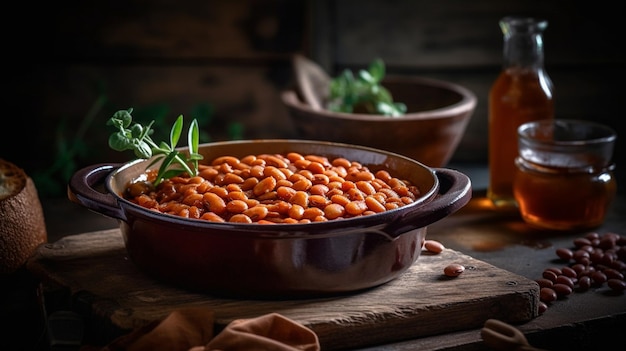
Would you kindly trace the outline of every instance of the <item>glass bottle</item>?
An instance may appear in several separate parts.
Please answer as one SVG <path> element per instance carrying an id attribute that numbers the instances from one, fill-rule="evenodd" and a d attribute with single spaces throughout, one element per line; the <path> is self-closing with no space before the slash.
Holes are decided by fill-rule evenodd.
<path id="1" fill-rule="evenodd" d="M 504 38 L 503 59 L 503 68 L 490 89 L 488 110 L 489 128 L 489 183 L 486 195 L 496 207 L 517 207 L 512 187 L 516 167 L 515 162 L 518 153 L 517 138 L 517 128 L 524 123 L 537 120 L 554 118 L 553 84 L 544 67 L 543 33 L 548 24 L 546 20 L 524 17 L 509 16 L 501 19 L 499 23 Z"/>

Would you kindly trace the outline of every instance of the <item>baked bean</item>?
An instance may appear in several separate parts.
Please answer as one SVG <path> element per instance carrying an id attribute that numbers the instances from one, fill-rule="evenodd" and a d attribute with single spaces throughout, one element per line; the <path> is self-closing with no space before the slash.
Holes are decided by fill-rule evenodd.
<path id="1" fill-rule="evenodd" d="M 344 194 L 342 190 L 338 188 L 331 188 L 326 194 L 327 197 L 331 198 L 336 195 L 343 195 Z"/>
<path id="2" fill-rule="evenodd" d="M 276 155 L 268 155 L 266 159 L 267 164 L 279 168 L 287 168 L 288 166 L 287 162 L 282 158 Z"/>
<path id="3" fill-rule="evenodd" d="M 257 198 L 260 201 L 265 202 L 278 199 L 277 192 L 275 191 L 271 191 L 266 193 L 258 195 Z"/>
<path id="4" fill-rule="evenodd" d="M 310 162 L 306 168 L 306 170 L 310 171 L 313 174 L 323 174 L 325 170 L 325 168 L 323 164 L 319 162 L 313 161 L 311 162 Z"/>
<path id="5" fill-rule="evenodd" d="M 363 181 L 370 182 L 374 180 L 375 178 L 374 174 L 368 171 L 361 171 L 354 174 L 355 179 L 358 181 Z"/>
<path id="6" fill-rule="evenodd" d="M 253 199 L 247 198 L 249 199 L 245 200 L 249 208 L 255 207 L 255 206 L 259 205 L 260 201 L 257 199 Z"/>
<path id="7" fill-rule="evenodd" d="M 318 195 L 323 196 L 327 194 L 329 190 L 328 186 L 327 186 L 323 183 L 316 183 L 309 188 L 309 193 L 312 195 Z"/>
<path id="8" fill-rule="evenodd" d="M 240 184 L 229 183 L 231 184 L 225 184 L 224 188 L 230 193 L 231 192 L 241 192 L 242 190 L 242 188 L 238 185 Z"/>
<path id="9" fill-rule="evenodd" d="M 292 218 L 298 220 L 302 219 L 304 214 L 304 207 L 300 205 L 296 204 L 292 204 L 288 212 L 290 218 Z"/>
<path id="10" fill-rule="evenodd" d="M 232 167 L 228 164 L 225 163 L 221 164 L 217 167 L 220 173 L 224 175 L 229 174 L 233 172 L 233 167 Z"/>
<path id="11" fill-rule="evenodd" d="M 303 191 L 296 191 L 296 192 L 289 200 L 290 203 L 298 205 L 304 208 L 307 208 L 309 204 L 309 195 L 307 192 Z"/>
<path id="12" fill-rule="evenodd" d="M 330 199 L 331 201 L 332 202 L 340 205 L 343 207 L 344 207 L 351 202 L 350 201 L 348 198 L 341 194 L 335 194 L 337 195 L 332 195 Z"/>
<path id="13" fill-rule="evenodd" d="M 305 209 L 304 209 L 303 213 L 302 218 L 308 219 L 314 221 L 316 218 L 324 216 L 324 213 L 322 209 L 315 207 L 310 207 Z"/>
<path id="14" fill-rule="evenodd" d="M 307 191 L 312 187 L 313 183 L 308 179 L 303 177 L 303 178 L 297 181 L 293 184 L 293 189 L 299 191 Z"/>
<path id="15" fill-rule="evenodd" d="M 266 177 L 257 184 L 254 186 L 253 191 L 256 196 L 259 196 L 266 193 L 271 191 L 275 189 L 276 183 L 276 179 L 272 177 Z"/>
<path id="16" fill-rule="evenodd" d="M 288 201 L 295 195 L 297 191 L 294 189 L 290 187 L 286 186 L 279 186 L 276 191 L 277 193 L 278 198 Z"/>
<path id="17" fill-rule="evenodd" d="M 345 208 L 346 212 L 353 216 L 357 216 L 362 214 L 368 209 L 367 204 L 363 201 L 350 201 L 349 203 L 345 205 Z"/>
<path id="18" fill-rule="evenodd" d="M 383 204 L 376 199 L 376 198 L 372 196 L 368 196 L 364 199 L 368 209 L 374 212 L 378 213 L 386 211 L 386 209 Z"/>
<path id="19" fill-rule="evenodd" d="M 266 177 L 273 177 L 276 181 L 283 180 L 287 179 L 287 176 L 278 168 L 274 166 L 268 166 L 263 169 L 263 176 Z"/>
<path id="20" fill-rule="evenodd" d="M 255 165 L 251 167 L 250 172 L 250 176 L 258 179 L 263 177 L 265 167 L 260 165 Z"/>
<path id="21" fill-rule="evenodd" d="M 307 160 L 303 158 L 304 159 L 299 159 L 293 162 L 293 164 L 296 168 L 301 170 L 305 169 L 310 165 L 311 161 Z"/>
<path id="22" fill-rule="evenodd" d="M 240 159 L 240 162 L 249 166 L 252 166 L 254 162 L 257 158 L 256 155 L 248 155 Z"/>
<path id="23" fill-rule="evenodd" d="M 206 220 L 214 222 L 225 222 L 225 219 L 222 217 L 213 212 L 206 212 L 200 216 L 200 219 Z"/>
<path id="24" fill-rule="evenodd" d="M 355 182 L 357 189 L 358 189 L 366 195 L 372 195 L 377 192 L 376 191 L 372 185 L 368 182 L 366 181 L 360 180 Z"/>
<path id="25" fill-rule="evenodd" d="M 252 223 L 252 219 L 246 215 L 244 214 L 236 214 L 232 216 L 231 215 L 229 222 L 238 223 Z"/>
<path id="26" fill-rule="evenodd" d="M 155 200 L 144 194 L 142 194 L 135 198 L 137 203 L 141 206 L 149 208 L 155 208 L 158 206 L 158 202 Z"/>
<path id="27" fill-rule="evenodd" d="M 204 168 L 204 169 L 199 167 L 199 170 L 198 175 L 207 180 L 212 181 L 215 177 L 219 173 L 217 169 L 211 168 Z"/>
<path id="28" fill-rule="evenodd" d="M 228 196 L 229 192 L 226 188 L 215 186 L 211 188 L 206 192 L 208 192 L 214 194 L 220 197 L 221 198 L 226 199 Z"/>
<path id="29" fill-rule="evenodd" d="M 328 176 L 324 174 L 315 173 L 313 176 L 312 184 L 320 184 L 327 185 L 330 181 Z"/>
<path id="30" fill-rule="evenodd" d="M 336 167 L 339 167 L 348 168 L 351 166 L 351 162 L 348 160 L 344 158 L 335 158 L 332 162 L 331 164 Z"/>
<path id="31" fill-rule="evenodd" d="M 373 180 L 369 182 L 375 190 L 376 192 L 380 192 L 380 190 L 384 188 L 384 187 L 379 179 L 373 179 Z"/>
<path id="32" fill-rule="evenodd" d="M 361 201 L 365 200 L 365 197 L 363 193 L 359 189 L 353 188 L 354 189 L 350 189 L 345 192 L 346 196 L 352 201 Z"/>
<path id="33" fill-rule="evenodd" d="M 208 192 L 203 195 L 203 200 L 205 203 L 208 210 L 216 214 L 220 215 L 226 211 L 226 202 L 221 197 L 216 194 L 212 192 Z"/>
<path id="34" fill-rule="evenodd" d="M 324 208 L 326 206 L 330 203 L 330 200 L 329 200 L 325 197 L 321 195 L 310 195 L 308 198 L 308 205 L 312 207 Z"/>
<path id="35" fill-rule="evenodd" d="M 377 191 L 384 194 L 385 194 L 387 198 L 395 198 L 399 199 L 400 197 L 395 191 L 389 188 L 382 188 Z"/>
<path id="36" fill-rule="evenodd" d="M 246 202 L 242 200 L 232 200 L 226 204 L 226 208 L 228 212 L 237 214 L 242 213 L 247 210 L 248 210 L 248 206 Z"/>
<path id="37" fill-rule="evenodd" d="M 382 169 L 374 173 L 361 163 L 341 158 L 330 159 L 317 155 L 307 155 L 291 152 L 285 155 L 275 154 L 248 155 L 240 159 L 233 156 L 221 156 L 214 159 L 208 164 L 199 164 L 198 175 L 193 177 L 181 175 L 164 180 L 155 189 L 150 181 L 156 176 L 156 170 L 147 170 L 141 181 L 129 183 L 125 193 L 126 197 L 144 207 L 165 213 L 217 222 L 264 223 L 308 223 L 370 215 L 398 208 L 411 203 L 420 196 L 419 189 L 407 181 L 393 176 L 388 170 Z M 610 258 L 596 258 L 608 263 Z M 607 237 L 605 242 L 610 243 L 612 237 Z"/>
<path id="38" fill-rule="evenodd" d="M 294 152 L 288 152 L 286 156 L 288 160 L 292 163 L 299 160 L 304 160 L 304 156 L 301 155 L 301 154 Z"/>
<path id="39" fill-rule="evenodd" d="M 335 177 L 329 177 L 329 182 L 327 185 L 328 188 L 332 190 L 333 189 L 341 190 L 343 181 L 337 179 L 341 179 L 343 178 Z"/>
<path id="40" fill-rule="evenodd" d="M 243 214 L 249 217 L 253 222 L 257 222 L 261 220 L 264 220 L 266 216 L 267 216 L 269 211 L 267 207 L 261 206 L 256 206 L 249 208 L 244 211 Z"/>
<path id="41" fill-rule="evenodd" d="M 256 157 L 250 164 L 252 166 L 264 166 L 266 165 L 266 161 L 264 159 Z"/>
<path id="42" fill-rule="evenodd" d="M 215 166 L 220 165 L 224 163 L 234 166 L 240 163 L 240 161 L 238 158 L 231 156 L 222 156 L 215 158 L 210 164 Z"/>
<path id="43" fill-rule="evenodd" d="M 202 211 L 196 206 L 190 206 L 188 210 L 188 211 L 189 218 L 192 218 L 199 219 L 202 214 Z"/>
<path id="44" fill-rule="evenodd" d="M 174 213 L 172 213 L 180 217 L 189 218 L 189 209 L 187 208 L 181 208 L 181 209 Z"/>
<path id="45" fill-rule="evenodd" d="M 381 180 L 386 183 L 392 178 L 388 171 L 384 170 L 380 170 L 375 173 L 376 178 L 380 179 Z"/>
<path id="46" fill-rule="evenodd" d="M 222 180 L 222 183 L 225 184 L 240 184 L 244 182 L 244 179 L 240 176 L 233 173 L 229 173 L 225 174 Z"/>
<path id="47" fill-rule="evenodd" d="M 203 196 L 204 195 L 200 194 L 195 193 L 189 195 L 184 198 L 182 202 L 187 205 L 190 206 L 197 205 L 202 206 Z"/>
<path id="48" fill-rule="evenodd" d="M 331 220 L 334 219 L 344 216 L 345 212 L 345 208 L 339 204 L 335 203 L 332 203 L 324 207 L 324 213 L 327 219 Z"/>
<path id="49" fill-rule="evenodd" d="M 371 197 L 375 199 L 380 203 L 384 205 L 386 204 L 387 197 L 384 194 L 380 193 L 376 193 L 371 195 Z"/>
<path id="50" fill-rule="evenodd" d="M 401 206 L 398 203 L 394 202 L 386 202 L 384 205 L 386 209 L 387 210 L 391 210 L 399 208 Z"/>
<path id="51" fill-rule="evenodd" d="M 248 200 L 248 197 L 245 192 L 236 190 L 228 193 L 227 199 L 231 201 L 235 200 L 239 200 L 244 201 Z"/>

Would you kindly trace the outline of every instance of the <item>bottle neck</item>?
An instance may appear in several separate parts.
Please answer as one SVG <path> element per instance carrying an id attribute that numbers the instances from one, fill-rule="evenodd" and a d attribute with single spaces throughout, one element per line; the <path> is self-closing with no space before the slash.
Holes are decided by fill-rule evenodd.
<path id="1" fill-rule="evenodd" d="M 527 68 L 539 70 L 543 69 L 544 63 L 543 36 L 543 32 L 547 26 L 547 21 L 530 18 L 506 17 L 500 21 L 500 26 L 504 36 L 504 48 L 503 53 L 504 63 L 504 67 L 514 67 Z"/>

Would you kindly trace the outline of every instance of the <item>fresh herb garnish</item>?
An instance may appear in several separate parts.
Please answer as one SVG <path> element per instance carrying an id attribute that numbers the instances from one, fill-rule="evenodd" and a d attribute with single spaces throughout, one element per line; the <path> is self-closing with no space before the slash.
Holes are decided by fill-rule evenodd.
<path id="1" fill-rule="evenodd" d="M 385 67 L 384 62 L 380 59 L 376 59 L 369 65 L 368 70 L 359 70 L 357 78 L 351 71 L 346 69 L 340 75 L 335 78 L 331 79 L 328 109 L 335 112 L 353 113 L 357 109 L 364 110 L 366 113 L 383 115 L 393 117 L 397 117 L 405 114 L 407 109 L 405 103 L 394 102 L 391 94 L 388 89 L 380 84 L 385 75 Z"/>
<path id="2" fill-rule="evenodd" d="M 183 115 L 178 117 L 171 129 L 169 144 L 162 142 L 158 145 L 149 137 L 153 132 L 152 126 L 154 121 L 147 126 L 132 122 L 132 107 L 127 110 L 121 110 L 117 112 L 107 121 L 107 125 L 114 126 L 118 130 L 108 138 L 108 144 L 114 150 L 118 151 L 133 150 L 136 157 L 147 159 L 156 156 L 150 163 L 148 167 L 161 160 L 163 161 L 159 168 L 154 184 L 155 187 L 162 181 L 185 172 L 191 176 L 196 176 L 198 172 L 198 161 L 204 158 L 198 153 L 199 137 L 199 128 L 196 118 L 192 121 L 188 131 L 188 155 L 180 152 L 176 149 L 183 127 Z"/>

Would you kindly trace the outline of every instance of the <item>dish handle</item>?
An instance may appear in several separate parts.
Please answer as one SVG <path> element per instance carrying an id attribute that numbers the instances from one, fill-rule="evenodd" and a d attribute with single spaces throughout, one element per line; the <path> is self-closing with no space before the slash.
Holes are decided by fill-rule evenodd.
<path id="1" fill-rule="evenodd" d="M 67 191 L 70 200 L 100 214 L 120 220 L 125 221 L 126 217 L 121 209 L 118 205 L 117 199 L 110 193 L 104 193 L 98 190 L 97 187 L 103 185 L 106 178 L 116 169 L 121 165 L 117 164 L 95 164 L 81 169 L 74 173 L 70 179 Z"/>
<path id="2" fill-rule="evenodd" d="M 435 174 L 439 181 L 439 185 L 438 194 L 429 202 L 417 208 L 417 210 L 405 213 L 402 217 L 397 218 L 383 229 L 385 233 L 394 238 L 411 230 L 425 227 L 457 211 L 467 204 L 471 198 L 472 194 L 471 182 L 468 176 L 458 171 L 444 168 L 433 168 Z"/>

